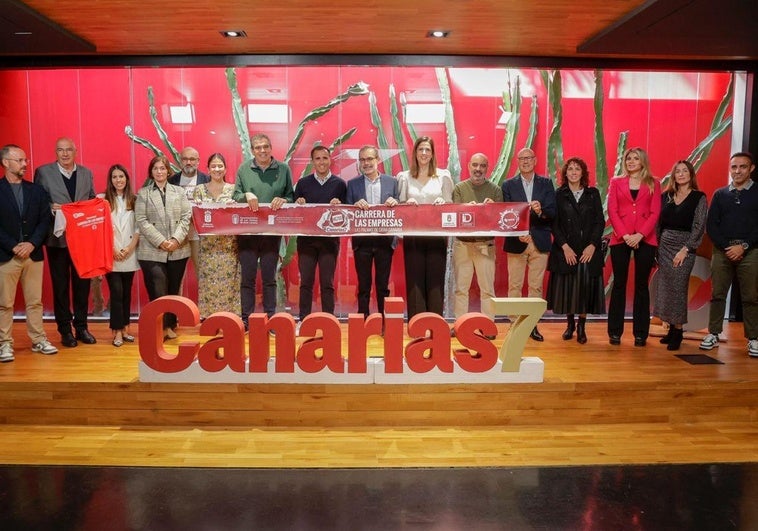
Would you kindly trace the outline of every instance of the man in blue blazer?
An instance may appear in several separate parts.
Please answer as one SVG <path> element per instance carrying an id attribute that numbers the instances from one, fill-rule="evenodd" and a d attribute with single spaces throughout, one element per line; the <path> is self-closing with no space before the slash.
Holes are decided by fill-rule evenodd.
<path id="1" fill-rule="evenodd" d="M 534 151 L 526 147 L 517 154 L 519 174 L 508 180 L 502 185 L 504 202 L 528 202 L 530 207 L 530 224 L 529 235 L 505 238 L 504 249 L 508 254 L 508 269 L 509 297 L 523 297 L 524 274 L 528 271 L 528 297 L 543 297 L 543 283 L 548 260 L 548 254 L 551 247 L 551 227 L 556 211 L 556 199 L 554 186 L 549 178 L 540 176 L 535 174 L 536 158 Z M 544 341 L 543 337 L 535 326 L 530 336 L 535 341 Z"/>
<path id="2" fill-rule="evenodd" d="M 51 231 L 46 242 L 46 249 L 53 290 L 55 318 L 62 344 L 67 347 L 76 347 L 79 341 L 88 344 L 96 344 L 96 339 L 88 330 L 87 325 L 90 285 L 90 279 L 82 279 L 77 273 L 68 249 L 65 233 L 57 238 Z M 62 204 L 93 199 L 95 194 L 92 172 L 87 168 L 76 164 L 76 147 L 72 139 L 63 137 L 56 141 L 56 161 L 39 167 L 35 172 L 34 181 L 45 189 L 49 196 L 52 210 L 58 212 Z M 73 298 L 73 317 L 71 308 Z M 72 334 L 72 323 L 74 330 Z"/>
<path id="3" fill-rule="evenodd" d="M 17 145 L 9 144 L 0 149 L 0 156 L 5 175 L 0 181 L 0 275 L 0 362 L 14 361 L 12 330 L 14 308 L 17 286 L 20 280 L 25 302 L 27 331 L 32 343 L 32 351 L 50 355 L 59 352 L 47 339 L 43 326 L 43 314 L 42 293 L 44 258 L 42 246 L 49 233 L 51 221 L 48 196 L 43 188 L 23 179 L 28 167 L 28 163 L 25 152 Z"/>
<path id="4" fill-rule="evenodd" d="M 375 270 L 375 287 L 378 311 L 384 313 L 384 300 L 389 294 L 389 281 L 391 266 L 396 240 L 394 236 L 353 236 L 352 241 L 355 267 L 358 279 L 358 312 L 368 316 L 371 290 L 372 264 Z M 379 151 L 375 146 L 363 146 L 359 152 L 359 167 L 362 174 L 347 182 L 347 204 L 353 204 L 364 210 L 368 210 L 372 205 L 397 206 L 399 195 L 397 180 L 390 176 L 378 173 Z"/>

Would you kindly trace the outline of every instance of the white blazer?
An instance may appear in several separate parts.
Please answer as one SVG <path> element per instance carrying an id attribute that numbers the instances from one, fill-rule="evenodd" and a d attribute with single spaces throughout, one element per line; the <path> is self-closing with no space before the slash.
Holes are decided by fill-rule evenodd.
<path id="1" fill-rule="evenodd" d="M 111 216 L 113 231 L 113 239 L 114 251 L 128 247 L 131 243 L 135 235 L 138 234 L 136 223 L 134 210 L 126 210 L 124 203 L 116 202 L 116 209 L 111 211 Z M 139 267 L 136 250 L 121 262 L 114 259 L 113 266 L 113 271 L 118 272 L 138 271 Z"/>

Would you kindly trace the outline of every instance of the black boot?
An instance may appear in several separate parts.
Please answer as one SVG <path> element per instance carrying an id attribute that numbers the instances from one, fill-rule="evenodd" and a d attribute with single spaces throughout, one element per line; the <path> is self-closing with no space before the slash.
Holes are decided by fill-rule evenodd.
<path id="1" fill-rule="evenodd" d="M 576 329 L 577 335 L 577 342 L 580 344 L 584 344 L 587 342 L 587 338 L 585 330 L 586 318 L 580 317 L 578 321 Z"/>
<path id="2" fill-rule="evenodd" d="M 672 325 L 671 330 L 671 337 L 667 345 L 667 350 L 672 351 L 679 350 L 682 342 L 683 336 L 683 329 L 679 328 L 674 328 Z"/>
<path id="3" fill-rule="evenodd" d="M 665 336 L 660 339 L 660 343 L 663 344 L 667 344 L 671 341 L 672 335 L 673 329 L 674 331 L 674 327 L 673 325 L 669 325 L 668 332 Z"/>
<path id="4" fill-rule="evenodd" d="M 573 336 L 575 329 L 574 314 L 567 314 L 567 327 L 562 336 L 563 340 L 570 340 Z"/>

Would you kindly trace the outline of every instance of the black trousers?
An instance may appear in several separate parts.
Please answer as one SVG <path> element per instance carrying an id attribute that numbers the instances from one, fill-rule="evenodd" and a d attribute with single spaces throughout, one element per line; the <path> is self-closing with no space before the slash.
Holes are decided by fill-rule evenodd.
<path id="1" fill-rule="evenodd" d="M 334 314 L 335 302 L 334 278 L 340 242 L 339 238 L 319 237 L 306 237 L 300 236 L 297 241 L 298 263 L 300 278 L 299 315 L 301 320 L 312 312 L 313 288 L 315 281 L 316 268 L 318 267 L 322 311 Z"/>
<path id="2" fill-rule="evenodd" d="M 635 337 L 646 339 L 649 335 L 650 319 L 650 302 L 649 283 L 650 275 L 655 263 L 655 246 L 640 242 L 638 249 L 633 249 L 625 244 L 611 246 L 611 259 L 613 274 L 613 282 L 608 313 L 608 334 L 619 336 L 623 335 L 626 303 L 627 277 L 632 254 L 634 254 L 634 289 L 633 312 L 633 333 Z"/>
<path id="3" fill-rule="evenodd" d="M 404 237 L 403 242 L 406 288 L 408 319 L 419 313 L 426 312 L 433 312 L 443 316 L 444 306 L 444 289 L 446 269 L 447 249 L 447 237 L 427 237 Z"/>
<path id="4" fill-rule="evenodd" d="M 392 237 L 377 236 L 379 237 L 361 237 L 359 243 L 353 245 L 354 260 L 358 282 L 358 312 L 365 316 L 369 315 L 370 300 L 372 280 L 372 267 L 374 271 L 374 282 L 376 293 L 378 312 L 383 313 L 385 298 L 389 296 L 389 279 L 391 270 L 392 258 L 394 253 Z"/>
<path id="5" fill-rule="evenodd" d="M 113 330 L 121 330 L 127 327 L 130 322 L 131 300 L 131 294 L 134 275 L 134 271 L 124 272 L 118 272 L 114 271 L 106 274 L 106 279 L 109 287 L 110 297 L 110 328 Z"/>
<path id="6" fill-rule="evenodd" d="M 279 251 L 281 243 L 281 236 L 238 236 L 238 250 L 241 269 L 241 315 L 243 322 L 247 322 L 249 315 L 254 312 L 256 293 L 255 294 L 258 265 L 260 259 L 260 263 L 263 297 L 263 310 L 270 318 L 276 311 L 276 270 L 279 259 Z"/>
<path id="7" fill-rule="evenodd" d="M 188 258 L 184 258 L 177 260 L 170 260 L 166 262 L 160 262 L 144 260 L 139 260 L 140 266 L 142 270 L 145 285 L 150 301 L 166 295 L 179 295 Z M 166 313 L 163 318 L 164 324 L 164 328 L 175 328 L 177 325 L 177 319 L 175 314 L 171 313 Z"/>
<path id="8" fill-rule="evenodd" d="M 72 323 L 75 330 L 82 330 L 87 328 L 87 319 L 91 279 L 82 279 L 78 274 L 72 261 L 68 248 L 46 247 L 54 300 L 54 314 L 59 334 L 71 333 Z M 73 316 L 71 307 L 73 301 Z"/>

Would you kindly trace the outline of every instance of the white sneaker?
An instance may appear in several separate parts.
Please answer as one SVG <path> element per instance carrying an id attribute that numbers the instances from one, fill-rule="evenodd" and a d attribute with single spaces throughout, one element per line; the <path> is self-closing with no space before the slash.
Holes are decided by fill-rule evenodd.
<path id="1" fill-rule="evenodd" d="M 702 350 L 712 350 L 713 348 L 718 346 L 719 340 L 718 336 L 709 332 L 704 338 L 698 347 Z"/>
<path id="2" fill-rule="evenodd" d="M 750 339 L 748 342 L 748 355 L 752 357 L 758 357 L 758 339 Z"/>
<path id="3" fill-rule="evenodd" d="M 40 342 L 33 344 L 31 348 L 32 352 L 36 352 L 41 353 L 47 355 L 52 355 L 58 353 L 58 349 L 54 346 L 47 340 L 44 340 Z"/>
<path id="4" fill-rule="evenodd" d="M 4 343 L 0 348 L 0 362 L 2 363 L 11 362 L 15 360 L 14 353 L 11 343 Z"/>

